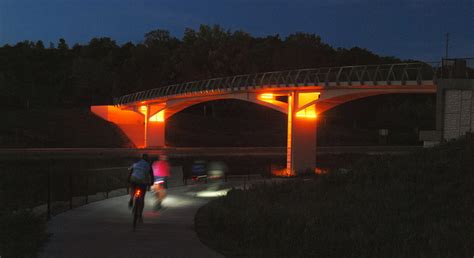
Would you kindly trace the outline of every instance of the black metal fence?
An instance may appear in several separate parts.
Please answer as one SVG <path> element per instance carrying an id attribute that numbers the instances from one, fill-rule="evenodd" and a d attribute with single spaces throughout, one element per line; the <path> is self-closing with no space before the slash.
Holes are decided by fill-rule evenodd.
<path id="1" fill-rule="evenodd" d="M 90 202 L 106 199 L 110 197 L 122 195 L 128 192 L 127 178 L 128 172 L 126 167 L 122 168 L 98 169 L 79 171 L 75 173 L 62 173 L 62 171 L 48 171 L 46 175 L 47 197 L 46 206 L 46 216 L 49 218 L 54 215 L 63 211 L 87 204 Z"/>
<path id="2" fill-rule="evenodd" d="M 55 215 L 67 210 L 75 208 L 91 202 L 105 199 L 114 196 L 122 195 L 127 193 L 127 180 L 128 172 L 127 167 L 115 167 L 100 169 L 91 169 L 86 165 L 70 161 L 59 161 L 32 160 L 28 161 L 3 161 L 0 164 L 0 212 L 13 212 L 19 210 L 26 209 L 30 210 L 39 215 L 43 215 L 48 219 Z"/>

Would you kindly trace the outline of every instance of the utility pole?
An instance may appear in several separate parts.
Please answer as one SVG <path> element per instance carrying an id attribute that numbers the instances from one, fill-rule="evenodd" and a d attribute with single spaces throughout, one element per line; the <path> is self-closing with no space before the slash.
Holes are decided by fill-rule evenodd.
<path id="1" fill-rule="evenodd" d="M 446 33 L 446 44 L 445 55 L 445 59 L 448 59 L 448 55 L 449 41 L 449 33 Z"/>

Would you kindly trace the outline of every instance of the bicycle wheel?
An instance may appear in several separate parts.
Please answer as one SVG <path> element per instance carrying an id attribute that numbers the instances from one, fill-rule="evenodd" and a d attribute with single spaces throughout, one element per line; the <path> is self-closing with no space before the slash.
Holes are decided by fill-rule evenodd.
<path id="1" fill-rule="evenodd" d="M 143 210 L 143 208 L 144 202 L 142 198 L 136 198 L 135 196 L 134 200 L 133 213 L 133 229 L 135 230 L 137 222 L 140 218 L 141 217 L 141 213 Z"/>
<path id="2" fill-rule="evenodd" d="M 135 230 L 137 221 L 138 219 L 138 205 L 137 200 L 134 196 L 132 212 L 133 218 L 133 230 Z"/>

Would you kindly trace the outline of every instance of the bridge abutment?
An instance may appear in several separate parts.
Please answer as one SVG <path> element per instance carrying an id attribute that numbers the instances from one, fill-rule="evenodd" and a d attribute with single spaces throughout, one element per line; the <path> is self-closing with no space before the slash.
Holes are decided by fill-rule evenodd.
<path id="1" fill-rule="evenodd" d="M 467 132 L 474 132 L 474 80 L 470 79 L 443 79 L 438 81 L 437 106 L 437 132 L 443 132 L 438 134 L 445 140 L 453 139 L 465 134 Z"/>
<path id="2" fill-rule="evenodd" d="M 137 148 L 142 148 L 145 146 L 144 121 L 144 116 L 140 113 L 133 110 L 126 110 L 118 108 L 114 106 L 109 105 L 107 106 L 91 106 L 91 112 L 105 120 L 109 122 L 113 123 L 118 126 L 121 130 Z"/>

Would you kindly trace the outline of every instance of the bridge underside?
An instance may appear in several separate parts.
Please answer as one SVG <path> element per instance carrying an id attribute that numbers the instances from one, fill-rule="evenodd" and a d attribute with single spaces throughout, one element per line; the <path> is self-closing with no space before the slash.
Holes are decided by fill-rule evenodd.
<path id="1" fill-rule="evenodd" d="M 204 94 L 189 94 L 137 102 L 119 107 L 111 106 L 95 106 L 91 107 L 92 112 L 106 120 L 115 123 L 129 138 L 138 148 L 159 148 L 165 146 L 165 122 L 169 117 L 186 108 L 199 103 L 223 99 L 237 99 L 251 102 L 271 108 L 287 114 L 288 120 L 287 151 L 287 174 L 291 175 L 314 170 L 316 166 L 316 131 L 318 115 L 340 104 L 357 99 L 377 95 L 399 93 L 436 93 L 436 85 L 432 85 L 396 86 L 391 85 L 348 87 L 325 87 L 315 86 L 274 88 L 268 89 L 264 87 L 255 88 L 240 92 L 208 92 Z"/>

